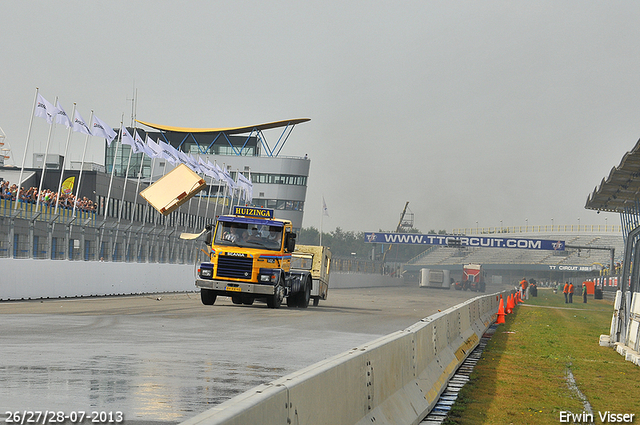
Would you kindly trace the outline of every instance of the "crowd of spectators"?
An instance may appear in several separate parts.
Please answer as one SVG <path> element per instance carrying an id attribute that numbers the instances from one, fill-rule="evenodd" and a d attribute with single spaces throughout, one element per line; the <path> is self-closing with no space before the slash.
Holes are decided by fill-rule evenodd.
<path id="1" fill-rule="evenodd" d="M 23 187 L 18 190 L 17 184 L 11 184 L 7 181 L 3 181 L 0 185 L 0 199 L 16 200 L 27 203 L 36 204 L 39 197 L 41 206 L 42 205 L 55 207 L 57 205 L 62 208 L 73 208 L 75 202 L 77 210 L 89 212 L 96 212 L 96 207 L 95 203 L 86 197 L 79 198 L 72 193 L 60 193 L 59 198 L 57 192 L 45 189 L 39 192 L 37 187 L 28 188 Z"/>

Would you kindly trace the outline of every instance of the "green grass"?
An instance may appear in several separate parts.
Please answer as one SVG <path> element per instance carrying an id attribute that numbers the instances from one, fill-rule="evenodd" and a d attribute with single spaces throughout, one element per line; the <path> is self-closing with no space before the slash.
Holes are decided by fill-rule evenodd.
<path id="1" fill-rule="evenodd" d="M 540 289 L 537 297 L 529 299 L 525 304 L 517 306 L 513 314 L 507 315 L 505 324 L 500 325 L 486 347 L 481 358 L 451 411 L 445 424 L 558 424 L 561 411 L 583 412 L 583 404 L 567 386 L 566 371 L 570 367 L 578 387 L 591 404 L 596 423 L 600 423 L 597 412 L 635 413 L 637 419 L 640 413 L 640 367 L 628 362 L 611 347 L 599 347 L 599 335 L 608 334 L 613 310 L 611 301 L 589 299 L 587 304 L 582 304 L 582 297 L 574 297 L 574 304 L 565 304 L 563 293 L 554 294 L 551 289 Z"/>

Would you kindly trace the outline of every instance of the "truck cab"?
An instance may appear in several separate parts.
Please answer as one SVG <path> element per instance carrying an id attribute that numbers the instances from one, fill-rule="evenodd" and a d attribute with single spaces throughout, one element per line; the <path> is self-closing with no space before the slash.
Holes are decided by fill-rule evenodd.
<path id="1" fill-rule="evenodd" d="M 309 301 L 311 285 L 310 272 L 291 274 L 291 259 L 295 246 L 296 235 L 292 230 L 291 221 L 273 218 L 273 210 L 253 207 L 235 207 L 232 215 L 219 216 L 214 226 L 208 226 L 205 237 L 206 251 L 202 250 L 204 257 L 197 270 L 195 286 L 201 289 L 201 302 L 206 305 L 214 305 L 217 296 L 229 296 L 234 304 L 252 305 L 255 300 L 265 301 L 270 308 L 279 308 L 286 297 L 288 306 L 306 307 Z"/>

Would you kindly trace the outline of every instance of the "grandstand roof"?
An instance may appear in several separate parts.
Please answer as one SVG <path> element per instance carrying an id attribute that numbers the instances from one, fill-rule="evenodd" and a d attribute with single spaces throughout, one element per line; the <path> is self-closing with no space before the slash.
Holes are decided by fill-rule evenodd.
<path id="1" fill-rule="evenodd" d="M 158 130 L 165 131 L 183 133 L 215 133 L 238 134 L 249 133 L 257 130 L 261 131 L 264 130 L 285 127 L 309 121 L 311 120 L 308 118 L 300 118 L 296 119 L 285 120 L 260 124 L 243 126 L 244 127 L 214 128 L 190 128 L 170 126 L 157 124 L 135 120 L 139 123 Z"/>
<path id="2" fill-rule="evenodd" d="M 602 180 L 599 186 L 594 189 L 593 193 L 588 196 L 585 206 L 586 209 L 622 213 L 629 211 L 629 209 L 637 209 L 636 205 L 640 198 L 640 139 L 631 151 L 626 153 L 617 167 L 613 167 L 607 178 Z"/>

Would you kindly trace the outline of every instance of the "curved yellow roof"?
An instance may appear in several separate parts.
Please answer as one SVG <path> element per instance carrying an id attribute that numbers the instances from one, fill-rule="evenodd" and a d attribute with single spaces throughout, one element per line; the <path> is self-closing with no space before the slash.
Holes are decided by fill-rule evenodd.
<path id="1" fill-rule="evenodd" d="M 255 130 L 264 130 L 288 126 L 310 121 L 310 118 L 299 118 L 295 119 L 285 120 L 241 127 L 221 128 L 189 128 L 168 126 L 150 123 L 138 120 L 135 120 L 139 123 L 152 128 L 163 131 L 183 133 L 216 133 L 239 134 L 251 132 Z"/>

